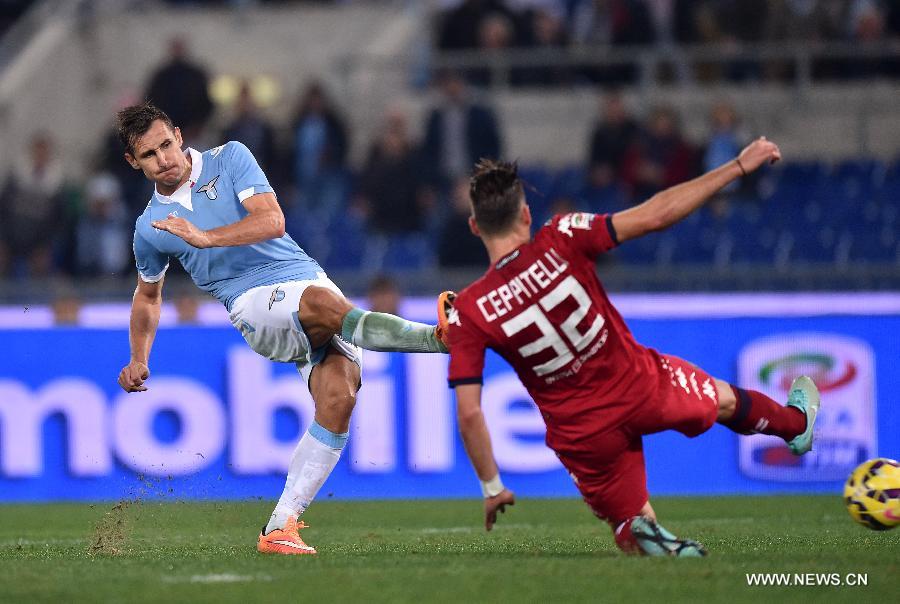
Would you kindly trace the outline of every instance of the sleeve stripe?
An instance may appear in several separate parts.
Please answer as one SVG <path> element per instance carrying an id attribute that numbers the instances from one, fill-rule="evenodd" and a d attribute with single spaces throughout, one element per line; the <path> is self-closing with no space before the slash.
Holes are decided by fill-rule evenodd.
<path id="1" fill-rule="evenodd" d="M 612 241 L 616 246 L 619 245 L 618 237 L 612 222 L 612 214 L 607 214 L 605 218 L 606 225 L 610 236 Z"/>
<path id="2" fill-rule="evenodd" d="M 481 375 L 476 377 L 470 377 L 466 378 L 452 379 L 448 380 L 448 386 L 451 388 L 461 385 L 474 384 L 483 384 L 483 379 Z"/>
<path id="3" fill-rule="evenodd" d="M 237 195 L 240 202 L 244 202 L 247 199 L 255 194 L 255 187 L 249 187 L 239 192 Z"/>
<path id="4" fill-rule="evenodd" d="M 140 277 L 142 281 L 149 283 L 156 283 L 160 281 L 164 276 L 169 266 L 168 262 L 160 273 L 154 276 L 145 276 L 142 272 L 138 271 Z"/>

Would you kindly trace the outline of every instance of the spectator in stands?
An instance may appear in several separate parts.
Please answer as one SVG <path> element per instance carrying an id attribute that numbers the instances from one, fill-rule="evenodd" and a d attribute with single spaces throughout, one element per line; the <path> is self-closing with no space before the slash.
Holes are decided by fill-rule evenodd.
<path id="1" fill-rule="evenodd" d="M 516 36 L 513 21 L 505 15 L 498 13 L 492 13 L 483 19 L 479 27 L 478 38 L 478 48 L 486 63 L 486 67 L 474 68 L 466 70 L 466 77 L 471 84 L 483 87 L 493 85 L 512 84 L 512 74 L 510 70 L 499 72 L 495 70 L 493 64 L 497 54 L 507 50 L 516 44 Z"/>
<path id="2" fill-rule="evenodd" d="M 744 145 L 742 143 L 743 138 L 738 131 L 738 118 L 733 106 L 729 102 L 719 101 L 713 107 L 710 115 L 711 121 L 711 135 L 703 159 L 703 172 L 710 171 L 730 161 L 739 154 Z M 725 194 L 733 192 L 739 188 L 739 181 L 733 181 L 720 192 Z"/>
<path id="3" fill-rule="evenodd" d="M 368 227 L 376 234 L 385 235 L 407 234 L 422 231 L 426 224 L 428 209 L 424 200 L 424 182 L 421 177 L 415 146 L 408 133 L 407 115 L 401 108 L 394 107 L 387 110 L 380 133 L 371 148 L 365 165 L 359 177 L 356 205 L 367 218 Z"/>
<path id="4" fill-rule="evenodd" d="M 881 5 L 875 0 L 851 0 L 848 12 L 848 23 L 849 37 L 855 44 L 863 46 L 876 44 L 886 40 L 886 15 Z M 857 78 L 875 77 L 888 74 L 896 64 L 892 65 L 888 61 L 878 58 L 859 58 L 849 60 L 842 70 L 842 75 L 847 78 Z"/>
<path id="5" fill-rule="evenodd" d="M 794 0 L 768 0 L 763 34 L 764 40 L 781 41 L 817 41 L 838 38 L 844 9 L 838 3 L 812 0 L 801 2 Z"/>
<path id="6" fill-rule="evenodd" d="M 131 259 L 131 221 L 121 197 L 121 188 L 119 182 L 110 173 L 100 173 L 90 179 L 85 188 L 85 212 L 80 218 L 76 228 L 76 269 L 79 274 L 87 276 L 120 275 L 125 272 L 130 261 L 126 264 L 125 259 Z"/>
<path id="7" fill-rule="evenodd" d="M 600 189 L 605 188 L 622 178 L 622 164 L 626 153 L 634 142 L 638 133 L 638 125 L 629 112 L 620 93 L 614 91 L 607 94 L 600 103 L 601 111 L 600 118 L 595 124 L 589 143 L 588 169 L 591 186 Z"/>
<path id="8" fill-rule="evenodd" d="M 900 38 L 900 3 L 896 2 L 891 2 L 887 8 L 886 21 L 888 35 L 893 38 Z"/>
<path id="9" fill-rule="evenodd" d="M 68 283 L 54 285 L 54 297 L 51 302 L 51 308 L 53 315 L 54 325 L 59 326 L 76 326 L 79 324 L 81 307 L 81 301 L 74 287 Z"/>
<path id="10" fill-rule="evenodd" d="M 31 139 L 27 154 L 23 154 L 0 195 L 0 206 L 4 211 L 3 218 L 0 222 L 0 240 L 6 244 L 6 250 L 0 256 L 6 256 L 14 274 L 18 276 L 48 276 L 53 270 L 53 244 L 57 237 L 65 234 L 63 217 L 67 214 L 64 204 L 64 172 L 61 164 L 55 155 L 55 143 L 49 134 L 37 133 Z"/>
<path id="11" fill-rule="evenodd" d="M 568 196 L 558 196 L 552 200 L 548 206 L 548 218 L 552 217 L 558 214 L 566 214 L 586 210 L 584 207 L 579 207 L 575 200 Z"/>
<path id="12" fill-rule="evenodd" d="M 469 199 L 469 190 L 470 182 L 468 176 L 461 176 L 456 179 L 451 192 L 450 205 L 450 213 L 443 222 L 438 237 L 438 263 L 443 268 L 483 267 L 487 260 L 486 250 L 478 238 L 472 234 L 469 225 L 469 219 L 471 215 L 471 205 Z"/>
<path id="13" fill-rule="evenodd" d="M 294 173 L 299 196 L 299 203 L 295 212 L 288 216 L 289 222 L 295 222 L 298 216 L 303 221 L 309 222 L 310 217 L 315 217 L 321 225 L 328 225 L 344 205 L 347 194 L 346 156 L 349 144 L 345 125 L 320 81 L 312 81 L 307 87 L 302 97 L 294 122 Z"/>
<path id="14" fill-rule="evenodd" d="M 595 0 L 579 3 L 572 20 L 573 26 L 573 37 L 578 44 L 596 46 L 652 44 L 655 39 L 654 29 L 650 14 L 645 3 L 638 0 Z"/>
<path id="15" fill-rule="evenodd" d="M 845 19 L 843 3 L 826 2 L 822 0 L 811 0 L 804 2 L 798 2 L 794 0 L 768 0 L 763 36 L 766 41 L 789 42 L 814 42 L 838 38 Z M 767 62 L 765 67 L 768 80 L 786 80 L 792 77 L 792 61 L 772 60 Z"/>
<path id="16" fill-rule="evenodd" d="M 186 288 L 175 296 L 174 303 L 178 325 L 193 325 L 198 323 L 200 301 L 200 297 Z"/>
<path id="17" fill-rule="evenodd" d="M 385 274 L 379 274 L 371 280 L 368 287 L 367 296 L 369 304 L 369 310 L 373 312 L 379 312 L 393 314 L 398 314 L 401 297 L 401 293 L 397 283 L 393 278 Z"/>
<path id="18" fill-rule="evenodd" d="M 580 3 L 576 9 L 573 20 L 573 40 L 581 46 L 603 47 L 623 45 L 627 46 L 652 44 L 656 39 L 651 18 L 646 4 L 637 0 L 594 0 Z M 636 81 L 638 73 L 636 65 L 591 66 L 580 69 L 584 77 L 595 83 L 621 84 Z"/>
<path id="19" fill-rule="evenodd" d="M 692 78 L 689 63 L 679 53 L 675 52 L 677 43 L 690 41 L 692 26 L 689 21 L 689 6 L 693 0 L 654 0 L 646 3 L 648 14 L 653 26 L 656 51 L 667 56 L 668 60 L 660 65 L 661 70 L 658 76 L 663 82 L 676 81 L 680 83 L 690 82 Z"/>
<path id="20" fill-rule="evenodd" d="M 186 37 L 176 36 L 169 41 L 169 60 L 155 71 L 147 87 L 146 98 L 169 115 L 175 125 L 180 128 L 186 145 L 204 147 L 198 143 L 204 128 L 212 114 L 214 106 L 208 92 L 208 75 L 205 69 L 190 59 Z"/>
<path id="21" fill-rule="evenodd" d="M 446 187 L 461 175 L 467 174 L 480 158 L 496 158 L 501 156 L 503 151 L 498 122 L 492 109 L 473 98 L 461 76 L 457 72 L 445 71 L 439 75 L 438 82 L 441 98 L 439 102 L 430 112 L 426 122 L 422 153 L 425 164 L 431 172 L 430 177 L 432 182 L 440 187 Z"/>
<path id="22" fill-rule="evenodd" d="M 498 15 L 503 16 L 513 22 L 515 18 L 514 14 L 502 0 L 463 0 L 458 7 L 445 12 L 438 20 L 438 48 L 442 50 L 460 50 L 478 48 L 483 21 L 491 15 Z"/>
<path id="23" fill-rule="evenodd" d="M 558 50 L 567 47 L 569 43 L 568 34 L 565 28 L 561 11 L 555 11 L 545 7 L 526 12 L 528 25 L 528 44 L 535 49 L 544 50 Z M 542 86 L 554 86 L 569 83 L 573 80 L 572 71 L 568 66 L 561 65 L 555 66 L 545 65 L 513 70 L 513 84 L 519 85 Z"/>
<path id="24" fill-rule="evenodd" d="M 513 20 L 504 14 L 498 12 L 494 12 L 486 16 L 482 21 L 479 27 L 478 34 L 478 48 L 487 52 L 504 50 L 516 45 L 516 33 Z"/>
<path id="25" fill-rule="evenodd" d="M 851 38 L 859 42 L 868 43 L 883 39 L 885 32 L 885 14 L 880 4 L 875 0 L 851 0 L 849 10 L 849 33 Z"/>
<path id="26" fill-rule="evenodd" d="M 235 109 L 236 114 L 233 120 L 225 129 L 221 140 L 226 141 L 236 140 L 247 146 L 262 168 L 266 173 L 270 173 L 274 167 L 275 161 L 274 132 L 272 127 L 265 118 L 261 116 L 254 100 L 249 82 L 244 81 L 241 86 Z"/>
<path id="27" fill-rule="evenodd" d="M 673 110 L 667 107 L 659 107 L 652 113 L 647 126 L 641 133 L 627 151 L 622 163 L 622 175 L 633 202 L 643 201 L 659 191 L 690 179 L 697 173 L 694 149 L 682 137 L 676 115 Z"/>
<path id="28" fill-rule="evenodd" d="M 712 4 L 715 8 L 715 18 L 727 42 L 746 43 L 758 42 L 762 40 L 766 22 L 767 2 L 740 0 L 715 0 Z"/>

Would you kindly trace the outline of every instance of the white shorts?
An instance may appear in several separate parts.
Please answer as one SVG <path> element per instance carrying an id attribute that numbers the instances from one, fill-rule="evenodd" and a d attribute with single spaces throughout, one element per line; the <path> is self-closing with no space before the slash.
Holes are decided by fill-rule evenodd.
<path id="1" fill-rule="evenodd" d="M 321 272 L 318 279 L 289 282 L 253 288 L 242 294 L 234 301 L 230 315 L 233 326 L 239 330 L 250 347 L 260 355 L 277 362 L 293 362 L 308 385 L 311 370 L 324 359 L 329 345 L 312 350 L 309 340 L 300 323 L 298 313 L 300 300 L 304 291 L 311 285 L 324 287 L 342 295 L 340 289 Z M 362 350 L 335 335 L 329 344 L 344 356 L 361 366 Z"/>

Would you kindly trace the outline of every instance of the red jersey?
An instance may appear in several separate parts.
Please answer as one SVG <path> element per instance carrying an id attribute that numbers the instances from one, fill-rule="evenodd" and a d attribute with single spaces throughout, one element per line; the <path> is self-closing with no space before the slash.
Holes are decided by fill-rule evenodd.
<path id="1" fill-rule="evenodd" d="M 538 231 L 534 239 L 498 261 L 482 277 L 457 295 L 449 327 L 450 357 L 449 386 L 481 382 L 486 348 L 494 350 L 512 366 L 542 413 L 548 428 L 547 442 L 552 448 L 619 424 L 655 394 L 660 359 L 655 352 L 638 344 L 605 293 L 594 268 L 598 255 L 618 245 L 610 215 L 576 213 L 556 216 Z"/>

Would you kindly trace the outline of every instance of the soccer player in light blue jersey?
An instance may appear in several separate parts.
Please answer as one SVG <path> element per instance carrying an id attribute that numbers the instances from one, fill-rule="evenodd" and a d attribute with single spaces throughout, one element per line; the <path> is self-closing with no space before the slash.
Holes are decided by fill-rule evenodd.
<path id="1" fill-rule="evenodd" d="M 148 103 L 125 108 L 118 115 L 118 132 L 126 148 L 125 160 L 155 184 L 155 191 L 135 226 L 134 247 L 138 278 L 130 316 L 130 361 L 122 370 L 117 381 L 126 392 L 141 392 L 149 375 L 149 355 L 158 325 L 164 277 L 171 258 L 178 259 L 197 286 L 219 299 L 228 309 L 231 321 L 254 351 L 274 361 L 295 363 L 315 400 L 315 419 L 292 454 L 285 488 L 268 522 L 259 535 L 257 549 L 262 553 L 314 554 L 316 550 L 303 542 L 297 530 L 306 526 L 298 521 L 336 464 L 348 437 L 349 420 L 360 384 L 361 348 L 380 351 L 447 352 L 440 329 L 383 313 L 367 312 L 352 306 L 315 260 L 306 254 L 284 230 L 284 218 L 271 186 L 250 151 L 241 143 L 232 141 L 202 153 L 193 149 L 182 150 L 182 135 L 165 113 Z"/>

